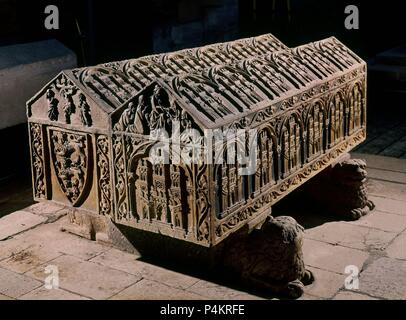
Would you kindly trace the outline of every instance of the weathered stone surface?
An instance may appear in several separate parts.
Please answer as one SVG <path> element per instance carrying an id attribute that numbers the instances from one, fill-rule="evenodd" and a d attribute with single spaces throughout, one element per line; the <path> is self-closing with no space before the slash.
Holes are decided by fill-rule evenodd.
<path id="1" fill-rule="evenodd" d="M 36 248 L 40 248 L 44 246 L 51 252 L 56 252 L 73 255 L 84 260 L 90 259 L 110 249 L 110 247 L 102 245 L 86 239 L 82 239 L 68 233 L 61 232 L 59 225 L 63 223 L 63 221 L 58 221 L 57 223 L 41 225 L 34 229 L 17 236 L 14 239 L 6 240 L 5 245 L 10 248 L 16 248 L 4 255 L 5 257 L 9 257 L 12 251 L 15 255 L 22 250 L 27 250 L 32 246 L 36 246 Z M 2 255 L 0 251 L 0 259 Z"/>
<path id="2" fill-rule="evenodd" d="M 310 239 L 326 242 L 335 245 L 340 245 L 346 247 L 362 250 L 384 250 L 391 240 L 392 240 L 396 237 L 396 233 L 383 231 L 375 229 L 367 228 L 342 222 L 330 222 L 332 223 L 327 223 L 321 226 L 306 230 L 306 237 Z M 343 233 L 347 236 L 342 237 Z"/>
<path id="3" fill-rule="evenodd" d="M 315 279 L 314 283 L 310 284 L 311 285 L 305 287 L 305 293 L 322 298 L 327 299 L 333 297 L 340 288 L 344 286 L 344 281 L 347 276 L 345 275 L 323 270 L 316 268 L 309 267 L 309 269 L 314 275 Z"/>
<path id="4" fill-rule="evenodd" d="M 4 217 L 0 219 L 0 241 L 17 234 L 21 232 L 32 228 L 40 224 L 45 223 L 46 219 L 32 213 L 24 211 L 18 211 Z"/>
<path id="5" fill-rule="evenodd" d="M 40 287 L 43 283 L 29 277 L 25 275 L 21 275 L 5 269 L 0 268 L 0 293 L 13 298 L 17 298 L 31 291 L 36 288 Z"/>
<path id="6" fill-rule="evenodd" d="M 376 210 L 389 213 L 402 215 L 406 216 L 406 203 L 405 198 L 402 200 L 396 200 L 388 198 L 375 196 L 371 196 L 371 200 L 375 203 L 376 207 Z M 398 185 L 398 188 L 405 188 L 400 185 Z"/>
<path id="7" fill-rule="evenodd" d="M 131 286 L 125 289 L 119 293 L 110 298 L 116 300 L 204 300 L 206 297 L 190 292 L 174 288 L 161 283 L 146 279 L 142 279 L 142 280 Z"/>
<path id="8" fill-rule="evenodd" d="M 27 100 L 61 70 L 76 67 L 76 57 L 74 53 L 55 40 L 44 41 L 0 47 L 0 96 L 2 97 L 0 125 L 0 129 L 26 122 L 26 110 L 25 105 Z"/>
<path id="9" fill-rule="evenodd" d="M 375 210 L 368 214 L 367 216 L 363 217 L 359 220 L 349 223 L 356 225 L 378 229 L 385 231 L 390 232 L 398 233 L 406 229 L 406 216 L 401 216 L 396 214 L 392 214 L 385 212 Z M 406 207 L 406 203 L 404 203 L 405 208 Z"/>
<path id="10" fill-rule="evenodd" d="M 14 299 L 5 295 L 1 294 L 0 295 L 0 301 L 3 300 L 14 300 Z"/>
<path id="11" fill-rule="evenodd" d="M 345 267 L 349 265 L 355 265 L 361 270 L 364 263 L 367 260 L 369 253 L 358 250 L 330 244 L 318 241 L 307 239 L 305 239 L 303 249 L 306 265 L 325 270 L 343 274 L 345 273 Z"/>
<path id="12" fill-rule="evenodd" d="M 404 231 L 404 232 L 397 236 L 393 242 L 387 247 L 386 252 L 389 257 L 399 259 L 406 260 L 406 231 Z"/>
<path id="13" fill-rule="evenodd" d="M 249 294 L 245 292 L 225 287 L 215 283 L 210 282 L 203 280 L 201 280 L 189 288 L 188 287 L 188 291 L 195 293 L 213 300 L 254 300 L 261 299 L 260 297 Z"/>
<path id="14" fill-rule="evenodd" d="M 38 203 L 31 206 L 26 209 L 33 213 L 47 218 L 47 223 L 51 223 L 56 221 L 62 217 L 63 216 L 67 214 L 67 209 L 66 209 L 62 206 L 54 203 L 48 202 L 40 202 L 42 203 Z"/>
<path id="15" fill-rule="evenodd" d="M 59 284 L 60 288 L 65 289 L 71 292 L 75 292 L 85 297 L 97 299 L 106 299 L 116 294 L 124 289 L 140 280 L 142 278 L 133 275 L 97 264 L 81 260 L 72 256 L 62 256 L 52 261 L 52 265 L 58 267 L 60 279 Z M 27 274 L 39 280 L 44 280 L 47 275 L 44 272 L 44 266 L 42 266 L 30 271 Z"/>
<path id="16" fill-rule="evenodd" d="M 19 273 L 24 273 L 38 266 L 56 258 L 63 254 L 58 252 L 56 248 L 49 248 L 44 245 L 40 244 L 28 244 L 25 249 L 17 252 L 13 251 L 10 252 L 10 256 L 6 259 L 0 261 L 0 266 L 6 269 Z"/>
<path id="17" fill-rule="evenodd" d="M 332 299 L 335 300 L 377 300 L 379 299 L 375 298 L 368 296 L 369 295 L 359 293 L 355 291 L 341 291 Z"/>
<path id="18" fill-rule="evenodd" d="M 400 184 L 392 182 L 383 181 L 381 180 L 369 179 L 367 183 L 368 192 L 372 196 L 382 197 L 393 200 L 404 201 L 406 198 L 406 184 Z M 379 210 L 385 211 L 387 210 L 380 209 Z"/>
<path id="19" fill-rule="evenodd" d="M 176 272 L 157 266 L 144 262 L 137 261 L 138 256 L 118 251 L 120 250 L 112 249 L 90 260 L 92 262 L 98 263 L 109 267 L 126 272 L 130 274 L 151 280 L 153 280 L 175 288 L 186 289 L 196 283 L 199 279 L 183 274 Z"/>
<path id="20" fill-rule="evenodd" d="M 75 294 L 59 288 L 60 289 L 47 289 L 43 286 L 30 292 L 20 297 L 19 296 L 19 300 L 89 300 L 88 298 Z"/>
<path id="21" fill-rule="evenodd" d="M 406 261 L 400 261 L 395 259 L 385 258 L 379 258 L 370 265 L 361 273 L 359 283 L 360 291 L 368 294 L 374 297 L 379 297 L 389 299 L 399 299 L 403 300 L 406 299 Z"/>

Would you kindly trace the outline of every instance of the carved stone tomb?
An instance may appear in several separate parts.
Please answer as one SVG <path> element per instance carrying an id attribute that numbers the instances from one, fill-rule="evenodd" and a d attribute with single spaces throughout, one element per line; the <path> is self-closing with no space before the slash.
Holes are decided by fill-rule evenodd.
<path id="1" fill-rule="evenodd" d="M 302 228 L 291 218 L 271 218 L 272 205 L 325 169 L 335 170 L 334 179 L 351 175 L 349 167 L 363 168 L 364 164 L 355 162 L 336 165 L 340 158 L 366 138 L 366 64 L 334 37 L 290 49 L 270 34 L 258 37 L 78 69 L 63 71 L 26 104 L 31 147 L 34 198 L 38 201 L 53 201 L 77 209 L 70 220 L 77 224 L 88 220 L 92 226 L 86 235 L 93 239 L 102 228 L 96 221 L 107 221 L 152 235 L 166 236 L 202 247 L 215 248 L 225 244 L 229 248 L 222 258 L 223 263 L 249 283 L 298 296 L 302 291 L 301 281 L 310 280 L 311 276 L 304 268 L 301 253 Z M 373 206 L 365 197 L 342 210 L 356 219 Z M 245 154 L 254 154 L 254 170 L 237 155 L 241 147 Z M 244 139 L 215 139 L 219 132 L 223 136 L 245 132 Z M 362 176 L 350 197 L 365 194 Z"/>

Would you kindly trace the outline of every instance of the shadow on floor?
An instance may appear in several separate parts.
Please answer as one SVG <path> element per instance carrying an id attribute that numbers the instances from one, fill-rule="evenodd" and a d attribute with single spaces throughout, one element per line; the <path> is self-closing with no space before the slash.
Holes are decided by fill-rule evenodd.
<path id="1" fill-rule="evenodd" d="M 176 272 L 194 277 L 232 289 L 245 292 L 252 295 L 268 299 L 276 298 L 281 299 L 289 299 L 287 297 L 271 294 L 263 290 L 254 289 L 246 285 L 236 276 L 224 269 L 211 265 L 205 259 L 209 253 L 202 247 L 164 236 L 160 240 L 157 234 L 152 235 L 147 232 L 136 230 L 119 225 L 120 230 L 134 245 L 141 255 L 138 260 Z M 342 217 L 336 217 L 327 213 L 320 209 L 315 209 L 314 204 L 303 199 L 302 193 L 298 190 L 285 197 L 284 199 L 278 202 L 272 210 L 274 216 L 288 215 L 294 217 L 298 223 L 307 228 L 312 228 L 330 222 L 343 220 Z"/>
<path id="2" fill-rule="evenodd" d="M 340 216 L 330 213 L 312 201 L 306 199 L 304 191 L 302 193 L 303 186 L 299 189 L 294 191 L 278 202 L 272 207 L 272 214 L 274 217 L 279 216 L 291 216 L 301 225 L 306 229 L 313 228 L 324 224 L 330 222 L 345 221 L 349 221 Z"/>
<path id="3" fill-rule="evenodd" d="M 32 191 L 32 186 L 31 177 L 28 173 L 23 175 L 13 175 L 6 178 L 0 180 L 0 218 L 15 211 L 21 210 L 33 204 L 34 203 Z"/>

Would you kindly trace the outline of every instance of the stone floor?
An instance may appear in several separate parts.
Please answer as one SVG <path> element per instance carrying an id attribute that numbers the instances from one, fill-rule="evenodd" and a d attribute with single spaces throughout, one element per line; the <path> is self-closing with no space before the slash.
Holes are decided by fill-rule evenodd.
<path id="1" fill-rule="evenodd" d="M 231 285 L 225 285 L 214 280 L 148 263 L 136 255 L 128 253 L 60 231 L 59 226 L 66 219 L 64 209 L 53 205 L 36 204 L 19 211 L 14 212 L 0 219 L 0 300 L 5 299 L 262 299 L 267 298 Z M 316 281 L 306 288 L 306 292 L 301 299 L 406 299 L 406 160 L 372 155 L 359 155 L 367 160 L 369 171 L 368 187 L 371 199 L 376 203 L 376 210 L 355 222 L 338 221 L 328 217 L 301 212 L 291 212 L 306 228 L 306 236 L 304 244 L 304 260 L 315 275 Z M 359 289 L 345 290 L 345 280 L 350 274 L 345 272 L 347 265 L 356 274 L 355 266 L 359 271 Z M 47 289 L 44 284 L 49 284 L 50 275 L 57 270 L 59 278 L 59 289 Z"/>

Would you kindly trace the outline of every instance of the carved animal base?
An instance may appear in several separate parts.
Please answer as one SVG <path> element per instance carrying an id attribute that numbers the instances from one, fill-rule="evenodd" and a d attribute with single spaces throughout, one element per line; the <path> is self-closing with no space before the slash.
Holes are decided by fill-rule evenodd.
<path id="1" fill-rule="evenodd" d="M 376 207 L 372 201 L 368 199 L 366 184 L 367 178 L 366 161 L 359 159 L 352 159 L 348 156 L 342 158 L 337 162 L 322 172 L 308 183 L 303 189 L 307 198 L 312 200 L 325 210 L 334 215 L 342 217 L 349 220 L 356 220 L 365 215 Z"/>
<path id="2" fill-rule="evenodd" d="M 269 294 L 284 296 L 291 298 L 298 298 L 304 293 L 304 286 L 310 284 L 314 279 L 312 272 L 305 269 L 302 250 L 303 234 L 304 229 L 291 217 L 281 216 L 276 218 L 268 217 L 262 225 L 248 234 L 236 236 L 228 242 L 224 249 L 224 257 L 223 255 L 224 266 L 239 277 L 248 286 L 258 290 L 262 290 Z"/>

